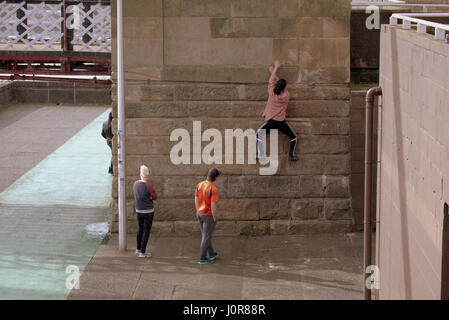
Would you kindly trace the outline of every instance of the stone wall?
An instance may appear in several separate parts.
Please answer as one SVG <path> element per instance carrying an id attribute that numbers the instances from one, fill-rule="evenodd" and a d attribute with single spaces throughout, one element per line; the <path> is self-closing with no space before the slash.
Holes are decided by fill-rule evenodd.
<path id="1" fill-rule="evenodd" d="M 11 100 L 11 89 L 12 83 L 10 82 L 0 82 L 0 106 L 3 106 L 8 105 Z"/>
<path id="2" fill-rule="evenodd" d="M 447 85 L 449 81 L 449 46 L 443 41 L 436 41 L 432 35 L 419 35 L 414 31 L 383 25 L 381 35 L 381 51 L 380 82 L 383 92 L 382 102 L 381 169 L 380 183 L 377 252 L 377 263 L 380 269 L 380 287 L 379 298 L 384 299 L 440 299 L 442 279 L 443 232 L 445 218 L 444 207 L 449 201 L 449 90 Z"/>
<path id="3" fill-rule="evenodd" d="M 202 120 L 202 130 L 215 127 L 223 133 L 225 129 L 256 129 L 263 123 L 261 115 L 266 104 L 267 94 L 268 67 L 276 58 L 286 62 L 278 74 L 288 80 L 291 97 L 287 115 L 288 120 L 299 136 L 299 142 L 296 152 L 300 160 L 296 163 L 287 162 L 288 138 L 280 135 L 280 164 L 277 174 L 272 176 L 259 176 L 259 165 L 215 165 L 224 172 L 217 182 L 220 194 L 218 234 L 274 234 L 345 231 L 350 230 L 352 223 L 350 192 L 350 121 L 349 60 L 350 0 L 165 0 L 129 0 L 124 3 L 125 85 L 127 201 L 128 229 L 131 233 L 136 230 L 131 184 L 138 178 L 139 166 L 145 163 L 151 170 L 151 181 L 160 197 L 156 209 L 154 231 L 161 234 L 187 234 L 198 231 L 193 198 L 195 185 L 205 177 L 209 165 L 173 165 L 168 154 L 175 143 L 170 141 L 170 132 L 177 127 L 192 131 L 192 120 Z M 115 176 L 113 187 L 111 230 L 117 232 L 117 180 Z M 113 35 L 116 35 L 116 9 L 113 5 Z M 113 86 L 113 111 L 116 115 L 116 90 Z M 114 42 L 112 61 L 116 61 L 116 47 Z M 113 78 L 116 83 L 116 65 L 113 65 Z"/>
<path id="4" fill-rule="evenodd" d="M 60 82 L 54 81 L 14 81 L 11 85 L 11 101 L 19 103 L 40 103 L 63 104 L 109 105 L 111 102 L 111 97 L 110 93 L 111 89 L 111 85 L 105 84 Z"/>

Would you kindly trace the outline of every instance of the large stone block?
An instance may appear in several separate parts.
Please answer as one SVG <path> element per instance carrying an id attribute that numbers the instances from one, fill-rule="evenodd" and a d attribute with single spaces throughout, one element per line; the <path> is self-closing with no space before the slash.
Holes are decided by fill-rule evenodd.
<path id="1" fill-rule="evenodd" d="M 333 135 L 349 135 L 350 127 L 350 122 L 348 118 L 323 118 L 319 119 L 311 119 L 312 125 L 312 134 Z"/>
<path id="2" fill-rule="evenodd" d="M 315 118 L 328 117 L 348 117 L 350 109 L 350 105 L 348 101 L 334 100 L 315 100 L 313 101 L 290 101 L 289 105 L 287 109 L 287 117 L 311 117 Z"/>
<path id="3" fill-rule="evenodd" d="M 230 12 L 230 4 L 228 0 L 164 0 L 164 15 L 167 17 L 212 17 L 229 16 Z"/>
<path id="4" fill-rule="evenodd" d="M 289 225 L 288 232 L 290 234 L 296 234 L 305 235 L 310 234 L 333 233 L 341 233 L 350 232 L 352 228 L 350 221 L 331 221 L 333 222 L 326 221 L 314 220 L 306 221 L 292 220 Z"/>
<path id="5" fill-rule="evenodd" d="M 226 85 L 184 85 L 182 86 L 177 86 L 175 89 L 175 96 L 176 100 L 210 100 L 214 101 L 216 100 L 220 101 L 239 100 L 243 98 L 244 92 L 244 86 Z"/>
<path id="6" fill-rule="evenodd" d="M 321 219 L 325 216 L 323 214 L 324 203 L 324 199 L 315 199 L 298 199 L 292 200 L 291 216 L 294 219 L 302 220 Z"/>
<path id="7" fill-rule="evenodd" d="M 350 40 L 348 36 L 347 38 L 338 38 L 334 39 L 324 38 L 303 38 L 298 41 L 298 46 L 301 48 L 299 56 L 299 63 L 301 67 L 309 69 L 318 68 L 332 68 L 343 67 L 348 68 L 350 64 Z M 332 55 L 327 53 L 332 52 Z"/>
<path id="8" fill-rule="evenodd" d="M 246 199 L 233 199 L 231 200 L 225 199 L 218 202 L 218 208 L 217 219 L 222 220 L 259 220 L 259 207 L 258 200 Z"/>
<path id="9" fill-rule="evenodd" d="M 184 118 L 188 116 L 188 110 L 186 102 L 152 102 L 125 102 L 125 114 L 127 118 Z"/>
<path id="10" fill-rule="evenodd" d="M 137 18 L 158 17 L 162 17 L 162 0 L 127 0 L 123 7 L 123 18 Z M 117 16 L 116 11 L 116 5 L 115 2 L 112 6 L 111 14 L 112 18 Z"/>
<path id="11" fill-rule="evenodd" d="M 326 189 L 325 194 L 327 198 L 348 198 L 350 195 L 349 177 L 347 176 L 327 176 L 326 179 Z"/>
<path id="12" fill-rule="evenodd" d="M 331 0 L 333 1 L 325 0 L 299 0 L 299 16 L 304 17 L 337 17 L 344 16 L 349 18 L 351 11 L 351 6 L 350 4 L 351 0 Z"/>
<path id="13" fill-rule="evenodd" d="M 228 198 L 243 198 L 252 197 L 257 198 L 274 197 L 285 198 L 296 197 L 300 195 L 299 181 L 299 177 L 293 176 L 288 177 L 286 176 L 246 176 L 236 177 L 230 176 L 228 179 Z"/>
<path id="14" fill-rule="evenodd" d="M 272 199 L 262 199 L 258 200 L 259 205 L 260 217 L 261 220 L 282 219 L 288 219 L 290 216 L 290 199 L 276 199 L 270 198 Z"/>
<path id="15" fill-rule="evenodd" d="M 172 176 L 164 178 L 164 197 L 169 198 L 187 198 L 191 197 L 194 198 L 195 190 L 197 184 L 202 181 L 205 180 L 205 176 L 190 177 L 188 176 Z M 227 198 L 227 181 L 228 177 L 222 176 L 214 182 L 219 191 L 219 199 L 223 198 Z"/>
<path id="16" fill-rule="evenodd" d="M 300 196 L 298 197 L 304 198 L 308 198 L 323 197 L 324 195 L 324 184 L 323 177 L 321 176 L 310 176 L 302 175 L 304 176 L 300 176 Z"/>
<path id="17" fill-rule="evenodd" d="M 350 34 L 350 20 L 346 17 L 327 17 L 323 18 L 313 17 L 304 17 L 297 20 L 297 34 L 298 38 L 341 38 L 348 38 Z"/>
<path id="18" fill-rule="evenodd" d="M 195 206 L 194 198 L 193 197 L 189 199 L 158 199 L 155 203 L 155 213 L 154 217 L 155 221 L 174 221 L 178 220 L 185 221 L 196 221 Z"/>
<path id="19" fill-rule="evenodd" d="M 281 61 L 286 64 L 297 65 L 299 57 L 298 52 L 298 44 L 296 39 L 273 39 L 273 58 L 277 60 Z"/>
<path id="20" fill-rule="evenodd" d="M 215 18 L 210 21 L 211 34 L 213 38 L 280 38 L 287 39 L 285 38 L 296 39 L 296 18 L 226 18 L 228 19 L 220 18 Z"/>
<path id="21" fill-rule="evenodd" d="M 349 152 L 349 136 L 325 135 L 308 135 L 300 137 L 299 142 L 298 140 L 299 152 L 301 154 L 345 154 Z"/>
<path id="22" fill-rule="evenodd" d="M 324 214 L 326 219 L 331 220 L 348 220 L 352 219 L 351 200 L 349 199 L 324 199 Z"/>
<path id="23" fill-rule="evenodd" d="M 336 155 L 327 155 L 325 158 L 325 166 L 324 173 L 330 175 L 345 175 L 350 174 L 351 170 L 351 160 L 349 152 L 348 154 Z"/>
<path id="24" fill-rule="evenodd" d="M 279 2 L 275 0 L 266 0 L 262 1 L 258 0 L 231 0 L 231 16 L 234 17 L 277 17 L 279 10 Z"/>
<path id="25" fill-rule="evenodd" d="M 260 236 L 269 234 L 269 221 L 239 221 L 238 220 L 237 225 L 240 231 L 240 235 L 251 236 Z"/>

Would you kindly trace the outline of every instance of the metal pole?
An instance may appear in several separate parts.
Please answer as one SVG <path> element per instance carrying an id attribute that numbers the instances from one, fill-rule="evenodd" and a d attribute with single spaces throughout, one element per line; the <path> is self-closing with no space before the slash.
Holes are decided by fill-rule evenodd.
<path id="1" fill-rule="evenodd" d="M 372 217 L 371 213 L 372 195 L 372 164 L 373 150 L 372 146 L 373 134 L 373 112 L 374 96 L 381 95 L 382 92 L 380 87 L 372 88 L 367 92 L 366 99 L 366 113 L 365 117 L 366 121 L 365 142 L 365 149 L 364 196 L 364 272 L 364 300 L 371 300 L 371 290 L 367 288 L 366 281 L 369 275 L 366 273 L 367 267 L 371 265 L 372 247 Z"/>
<path id="2" fill-rule="evenodd" d="M 127 231 L 126 226 L 127 219 L 126 212 L 125 178 L 125 124 L 124 101 L 124 81 L 123 58 L 123 30 L 122 7 L 122 0 L 117 0 L 117 43 L 118 53 L 117 57 L 118 73 L 118 130 L 117 134 L 118 138 L 118 198 L 119 220 L 119 250 L 123 251 L 126 250 Z"/>

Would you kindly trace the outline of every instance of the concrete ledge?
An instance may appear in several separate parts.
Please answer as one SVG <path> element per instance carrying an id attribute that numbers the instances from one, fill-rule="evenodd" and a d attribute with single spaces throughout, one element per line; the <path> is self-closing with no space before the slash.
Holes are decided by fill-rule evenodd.
<path id="1" fill-rule="evenodd" d="M 32 82 L 30 81 L 16 81 L 12 83 L 11 90 L 11 102 L 28 103 L 41 103 L 64 104 L 70 104 L 111 105 L 111 99 L 110 94 L 111 86 L 102 84 L 86 83 L 55 82 L 49 81 L 47 82 L 41 81 Z"/>

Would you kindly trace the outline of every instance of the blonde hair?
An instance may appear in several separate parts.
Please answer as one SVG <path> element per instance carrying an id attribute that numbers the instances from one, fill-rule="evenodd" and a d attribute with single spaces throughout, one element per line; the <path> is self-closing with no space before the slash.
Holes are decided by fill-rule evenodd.
<path id="1" fill-rule="evenodd" d="M 142 180 L 147 180 L 149 177 L 150 173 L 149 169 L 145 165 L 141 165 L 140 170 L 140 176 Z"/>

